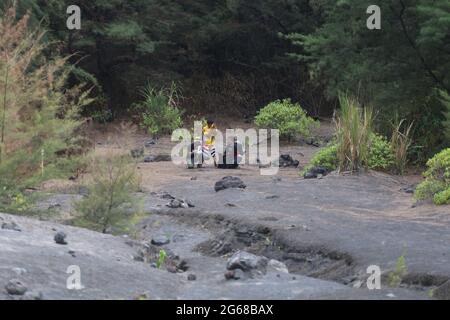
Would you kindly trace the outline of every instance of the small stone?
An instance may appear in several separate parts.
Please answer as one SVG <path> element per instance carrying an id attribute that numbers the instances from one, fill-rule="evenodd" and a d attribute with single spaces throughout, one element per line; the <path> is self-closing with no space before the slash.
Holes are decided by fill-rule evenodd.
<path id="1" fill-rule="evenodd" d="M 187 207 L 195 207 L 195 205 L 191 202 L 193 201 L 187 200 L 183 201 L 189 206 Z"/>
<path id="2" fill-rule="evenodd" d="M 181 208 L 183 206 L 182 202 L 176 199 L 171 200 L 168 204 L 166 204 L 167 207 L 172 208 Z"/>
<path id="3" fill-rule="evenodd" d="M 178 271 L 176 267 L 172 265 L 168 265 L 170 266 L 166 266 L 168 267 L 166 268 L 168 272 L 173 273 L 177 273 L 177 271 Z"/>
<path id="4" fill-rule="evenodd" d="M 312 173 L 308 171 L 309 172 L 305 172 L 304 175 L 304 179 L 313 179 L 317 178 L 317 175 Z"/>
<path id="5" fill-rule="evenodd" d="M 8 294 L 13 295 L 24 295 L 27 290 L 27 288 L 20 280 L 16 279 L 13 279 L 9 281 L 5 287 L 6 290 Z"/>
<path id="6" fill-rule="evenodd" d="M 170 239 L 166 236 L 164 235 L 157 235 L 153 237 L 151 241 L 151 244 L 158 246 L 166 245 L 166 244 L 170 243 Z"/>
<path id="7" fill-rule="evenodd" d="M 244 271 L 248 271 L 257 270 L 261 271 L 265 269 L 269 260 L 265 257 L 259 256 L 249 253 L 245 251 L 238 251 L 228 260 L 227 265 L 228 270 L 240 269 Z"/>
<path id="8" fill-rule="evenodd" d="M 176 198 L 167 192 L 163 192 L 160 194 L 160 198 L 163 199 L 167 199 L 172 200 Z"/>
<path id="9" fill-rule="evenodd" d="M 225 279 L 228 280 L 234 279 L 235 271 L 236 270 L 229 270 L 225 272 L 224 275 Z"/>
<path id="10" fill-rule="evenodd" d="M 65 245 L 67 245 L 67 241 L 65 240 L 67 236 L 64 232 L 60 231 L 59 232 L 58 231 L 54 237 L 54 241 L 58 244 Z"/>
<path id="11" fill-rule="evenodd" d="M 178 262 L 177 269 L 184 272 L 188 270 L 189 268 L 188 264 L 186 260 L 181 260 L 179 264 Z"/>
<path id="12" fill-rule="evenodd" d="M 10 230 L 14 231 L 21 232 L 21 228 L 14 222 L 9 222 L 11 223 L 2 223 L 2 224 L 1 228 L 5 230 Z"/>
<path id="13" fill-rule="evenodd" d="M 149 139 L 147 140 L 146 140 L 144 145 L 146 146 L 144 147 L 151 147 L 151 146 L 156 144 L 156 141 L 153 139 Z"/>
<path id="14" fill-rule="evenodd" d="M 195 177 L 191 177 L 190 180 L 194 181 L 197 180 L 197 177 L 193 176 Z"/>
<path id="15" fill-rule="evenodd" d="M 155 157 L 153 156 L 147 156 L 144 158 L 144 162 L 147 163 L 155 162 Z"/>
<path id="16" fill-rule="evenodd" d="M 73 250 L 69 250 L 68 252 L 71 256 L 75 258 L 76 256 L 76 252 Z"/>
<path id="17" fill-rule="evenodd" d="M 276 199 L 281 198 L 277 195 L 269 195 L 264 198 L 266 199 Z"/>
<path id="18" fill-rule="evenodd" d="M 195 274 L 189 274 L 187 278 L 189 281 L 195 281 L 197 278 Z"/>

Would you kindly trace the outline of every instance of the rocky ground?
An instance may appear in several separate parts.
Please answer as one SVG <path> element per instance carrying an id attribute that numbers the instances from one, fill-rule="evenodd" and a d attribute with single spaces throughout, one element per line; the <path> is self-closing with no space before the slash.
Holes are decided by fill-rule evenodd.
<path id="1" fill-rule="evenodd" d="M 41 188 L 50 195 L 37 205 L 41 211 L 51 209 L 53 222 L 0 214 L 0 299 L 396 299 L 449 299 L 450 273 L 450 210 L 449 206 L 437 207 L 427 203 L 414 203 L 410 186 L 418 181 L 418 177 L 399 178 L 372 172 L 357 176 L 330 174 L 318 179 L 304 179 L 299 176 L 299 168 L 282 168 L 276 176 L 261 176 L 257 166 L 245 166 L 235 170 L 219 170 L 210 165 L 200 169 L 191 170 L 165 162 L 141 162 L 139 169 L 143 177 L 143 192 L 139 194 L 145 215 L 129 235 L 106 235 L 61 224 L 72 215 L 72 201 L 83 196 L 84 177 L 75 182 L 49 182 Z M 303 167 L 318 147 L 304 142 L 296 146 L 283 146 L 281 151 L 290 155 Z M 366 268 L 371 265 L 378 265 L 382 272 L 382 290 L 368 290 Z M 144 148 L 145 156 L 167 154 L 172 144 L 162 139 Z M 71 265 L 80 267 L 82 290 L 70 290 L 66 287 Z M 400 257 L 404 258 L 407 273 L 402 278 L 402 283 L 394 288 L 390 276 L 398 271 Z M 237 177 L 233 188 L 217 188 L 215 183 L 226 176 Z M 98 139 L 96 152 L 102 152 L 111 147 L 106 140 Z M 134 138 L 134 145 L 145 145 L 148 140 L 142 135 Z M 167 255 L 160 267 L 157 262 L 162 249 Z"/>

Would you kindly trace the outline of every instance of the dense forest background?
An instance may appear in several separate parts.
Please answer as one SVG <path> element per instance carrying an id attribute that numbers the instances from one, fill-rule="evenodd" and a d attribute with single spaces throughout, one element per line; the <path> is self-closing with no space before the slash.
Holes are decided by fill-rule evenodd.
<path id="1" fill-rule="evenodd" d="M 77 63 L 70 76 L 71 83 L 88 82 L 94 89 L 91 94 L 97 99 L 85 112 L 110 112 L 114 118 L 129 116 L 129 106 L 138 99 L 141 89 L 147 84 L 158 87 L 176 82 L 183 94 L 182 107 L 190 114 L 234 115 L 240 117 L 253 117 L 260 108 L 276 99 L 291 98 L 314 116 L 330 117 L 336 107 L 338 92 L 347 92 L 358 97 L 365 104 L 373 105 L 376 111 L 379 130 L 389 132 L 393 123 L 403 119 L 414 123 L 414 135 L 418 162 L 450 143 L 450 109 L 450 2 L 446 0 L 381 0 L 375 1 L 353 0 L 187 0 L 22 0 L 17 2 L 18 16 L 29 10 L 32 16 L 31 26 L 43 25 L 47 30 L 46 39 L 50 44 L 49 57 L 54 52 L 71 56 L 71 62 Z M 66 26 L 66 8 L 73 4 L 79 5 L 82 13 L 82 30 L 68 30 Z M 370 30 L 366 27 L 367 7 L 372 4 L 380 5 L 382 16 L 381 30 Z M 0 7 L 5 8 L 12 1 L 2 1 Z"/>

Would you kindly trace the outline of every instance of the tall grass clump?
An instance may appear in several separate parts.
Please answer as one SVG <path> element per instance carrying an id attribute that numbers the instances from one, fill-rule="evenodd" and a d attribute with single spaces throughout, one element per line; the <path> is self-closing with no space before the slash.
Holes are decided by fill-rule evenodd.
<path id="1" fill-rule="evenodd" d="M 77 148 L 77 137 L 75 133 L 81 122 L 78 115 L 80 107 L 88 104 L 91 100 L 87 97 L 89 93 L 80 86 L 69 89 L 66 82 L 71 69 L 66 59 L 55 55 L 50 59 L 44 53 L 48 46 L 43 40 L 45 32 L 38 28 L 30 31 L 28 27 L 29 14 L 17 19 L 15 8 L 9 8 L 0 18 L 0 184 L 0 196 L 2 205 L 16 198 L 17 190 L 31 186 L 42 180 L 59 176 L 65 176 L 76 164 L 72 151 Z"/>
<path id="2" fill-rule="evenodd" d="M 401 120 L 398 124 L 394 126 L 391 139 L 391 148 L 393 152 L 394 156 L 394 169 L 397 174 L 403 174 L 405 169 L 408 162 L 408 152 L 410 147 L 412 143 L 411 132 L 413 124 L 412 122 L 402 130 L 403 125 L 405 120 Z"/>
<path id="3" fill-rule="evenodd" d="M 373 121 L 373 113 L 372 109 L 368 107 L 362 108 L 356 99 L 342 93 L 339 98 L 341 108 L 339 113 L 335 120 L 337 132 L 336 137 L 337 151 L 336 149 L 340 171 L 357 171 L 364 167 L 368 167 L 369 144 L 372 133 Z"/>

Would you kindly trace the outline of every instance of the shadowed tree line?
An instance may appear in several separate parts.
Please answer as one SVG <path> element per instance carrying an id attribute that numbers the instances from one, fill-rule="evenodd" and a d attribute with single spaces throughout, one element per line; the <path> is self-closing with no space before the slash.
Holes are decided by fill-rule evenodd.
<path id="1" fill-rule="evenodd" d="M 71 83 L 86 82 L 95 87 L 92 93 L 97 99 L 89 112 L 109 110 L 113 116 L 128 115 L 130 105 L 139 98 L 139 93 L 146 84 L 156 87 L 167 86 L 174 81 L 183 89 L 181 107 L 194 114 L 216 114 L 230 113 L 242 116 L 254 116 L 257 110 L 276 99 L 291 98 L 314 116 L 330 116 L 335 108 L 339 91 L 357 96 L 363 104 L 373 106 L 377 125 L 380 131 L 388 134 L 401 119 L 414 123 L 413 132 L 414 139 L 413 158 L 421 160 L 448 144 L 448 126 L 450 79 L 450 3 L 445 0 L 381 0 L 376 3 L 382 10 L 382 30 L 367 30 L 366 25 L 366 9 L 374 1 L 352 0 L 254 0 L 215 0 L 96 0 L 92 1 L 28 0 L 18 2 L 18 16 L 31 9 L 31 25 L 41 24 L 49 30 L 48 41 L 58 40 L 52 46 L 78 64 L 71 74 Z M 82 29 L 71 31 L 66 28 L 66 7 L 72 4 L 78 5 L 82 12 Z"/>

